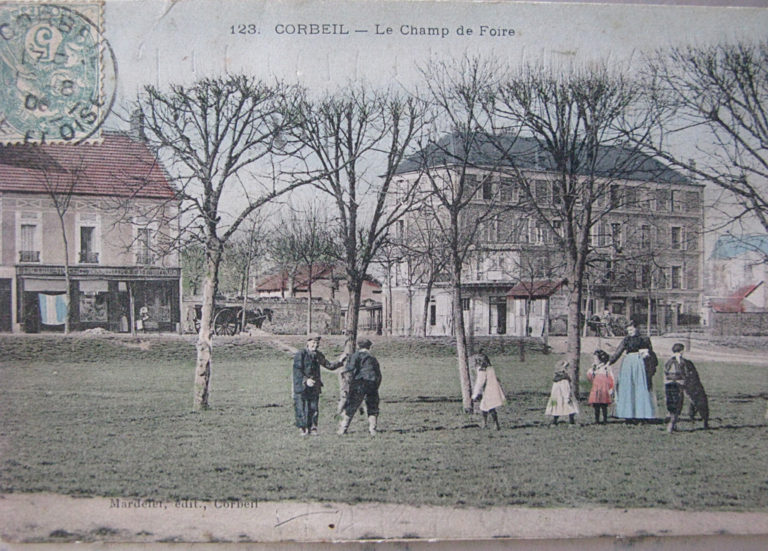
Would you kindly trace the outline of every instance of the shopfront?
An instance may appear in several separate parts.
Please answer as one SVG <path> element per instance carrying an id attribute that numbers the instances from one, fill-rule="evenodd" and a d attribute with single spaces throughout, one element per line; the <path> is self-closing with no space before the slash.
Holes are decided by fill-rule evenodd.
<path id="1" fill-rule="evenodd" d="M 70 285 L 72 300 L 70 316 L 70 328 L 75 331 L 100 328 L 114 332 L 130 332 L 132 326 L 144 331 L 176 331 L 180 320 L 180 268 L 144 267 L 71 267 L 70 272 Z M 63 331 L 67 313 L 66 286 L 63 266 L 18 266 L 16 275 L 17 301 L 17 320 L 24 332 Z"/>

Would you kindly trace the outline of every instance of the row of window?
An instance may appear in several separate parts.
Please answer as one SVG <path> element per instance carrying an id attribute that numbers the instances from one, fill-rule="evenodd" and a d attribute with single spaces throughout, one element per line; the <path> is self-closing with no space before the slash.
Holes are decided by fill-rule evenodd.
<path id="1" fill-rule="evenodd" d="M 639 229 L 638 233 L 633 233 L 633 238 L 629 243 L 625 243 L 624 232 L 625 225 L 618 223 L 597 225 L 595 234 L 591 238 L 591 243 L 599 247 L 606 247 L 623 248 L 626 244 L 638 246 L 642 249 L 650 249 L 655 247 L 668 248 L 674 250 L 683 250 L 694 251 L 698 250 L 698 232 L 683 226 L 669 226 L 668 231 L 646 224 L 642 224 L 637 228 L 632 228 L 633 232 Z"/>
<path id="2" fill-rule="evenodd" d="M 42 262 L 41 249 L 41 231 L 40 224 L 28 220 L 20 224 L 19 233 L 19 240 L 18 263 L 38 263 Z M 97 226 L 80 225 L 77 258 L 79 264 L 99 264 L 100 258 L 97 241 Z M 142 265 L 152 265 L 155 260 L 151 253 L 152 233 L 149 228 L 137 228 L 135 251 L 136 263 Z"/>
<path id="3" fill-rule="evenodd" d="M 645 264 L 637 268 L 622 269 L 621 265 L 607 261 L 603 280 L 610 283 L 621 283 L 621 278 L 625 279 L 624 284 L 630 288 L 643 290 L 664 289 L 680 290 L 687 289 L 695 289 L 699 288 L 698 270 L 694 264 L 687 267 L 682 265 L 656 266 Z"/>
<path id="4" fill-rule="evenodd" d="M 562 223 L 558 220 L 553 221 L 551 228 L 528 219 L 518 219 L 513 229 L 506 225 L 496 216 L 481 226 L 481 239 L 490 243 L 512 243 L 546 245 L 556 244 L 555 236 L 562 234 Z M 698 232 L 681 226 L 671 226 L 667 231 L 648 225 L 639 225 L 639 230 L 636 234 L 633 227 L 633 238 L 631 244 L 644 249 L 655 247 L 666 247 L 670 249 L 694 251 L 698 249 Z M 590 244 L 597 247 L 607 247 L 622 248 L 625 244 L 625 225 L 620 223 L 597 224 L 590 235 Z"/>
<path id="5" fill-rule="evenodd" d="M 614 184 L 607 187 L 602 196 L 597 198 L 597 202 L 613 209 L 640 210 L 652 212 L 662 211 L 684 213 L 698 213 L 701 208 L 701 195 L 699 191 L 664 189 L 648 189 L 644 187 Z M 482 188 L 480 195 L 484 201 L 496 200 L 502 203 L 527 203 L 532 198 L 538 205 L 559 205 L 562 199 L 551 181 L 544 179 L 534 179 L 526 186 L 522 186 L 510 177 L 490 177 L 471 174 L 464 176 L 469 185 Z"/>

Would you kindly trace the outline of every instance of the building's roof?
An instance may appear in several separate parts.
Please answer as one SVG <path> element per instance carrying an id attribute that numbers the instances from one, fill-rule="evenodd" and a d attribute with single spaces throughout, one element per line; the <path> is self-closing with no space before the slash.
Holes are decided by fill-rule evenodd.
<path id="1" fill-rule="evenodd" d="M 289 279 L 289 274 L 286 270 L 263 276 L 256 284 L 256 290 L 260 292 L 277 292 L 288 291 Z M 346 280 L 346 273 L 343 267 L 331 264 L 320 264 L 313 267 L 312 274 L 312 280 L 313 284 L 322 280 L 328 280 L 333 276 L 336 281 Z M 304 292 L 308 291 L 309 274 L 306 267 L 301 267 L 294 276 L 294 291 L 299 292 Z M 381 284 L 370 278 L 366 278 L 363 282 L 363 286 L 368 286 L 373 288 L 373 292 L 381 292 Z"/>
<path id="2" fill-rule="evenodd" d="M 288 286 L 290 277 L 288 271 L 282 271 L 262 277 L 256 284 L 256 290 L 263 292 L 271 292 L 288 290 Z M 312 282 L 314 283 L 319 280 L 329 279 L 335 271 L 337 279 L 341 279 L 344 273 L 343 269 L 335 267 L 331 264 L 321 264 L 313 267 L 312 274 Z M 309 275 L 306 267 L 301 267 L 294 276 L 294 291 L 307 291 L 308 287 Z"/>
<path id="3" fill-rule="evenodd" d="M 731 296 L 723 298 L 715 298 L 711 300 L 711 306 L 714 312 L 733 313 L 738 313 L 757 310 L 757 307 L 745 300 L 764 282 L 761 281 L 754 284 L 747 285 L 739 288 L 734 291 Z"/>
<path id="4" fill-rule="evenodd" d="M 84 195 L 168 199 L 175 198 L 175 193 L 155 155 L 145 142 L 135 140 L 123 133 L 106 132 L 101 143 L 71 145 L 67 144 L 15 144 L 0 146 L 0 192 L 49 193 L 49 190 L 68 193 L 71 188 L 73 195 Z"/>
<path id="5" fill-rule="evenodd" d="M 552 156 L 545 151 L 533 137 L 522 137 L 502 136 L 492 140 L 481 135 L 474 142 L 467 157 L 471 166 L 484 169 L 495 168 L 502 170 L 513 166 L 512 159 L 514 159 L 514 168 L 525 170 L 552 171 L 555 166 Z M 649 156 L 629 147 L 613 146 L 605 146 L 600 149 L 595 175 L 601 177 L 679 184 L 691 184 L 690 180 L 684 175 Z M 402 174 L 419 171 L 426 164 L 431 167 L 454 166 L 464 161 L 464 143 L 453 134 L 449 134 L 427 148 L 407 158 L 398 168 L 397 173 Z M 500 150 L 506 151 L 503 160 Z"/>
<path id="6" fill-rule="evenodd" d="M 536 280 L 521 282 L 517 284 L 508 291 L 507 298 L 522 298 L 537 299 L 548 298 L 560 289 L 567 280 Z"/>
<path id="7" fill-rule="evenodd" d="M 764 255 L 768 258 L 768 234 L 753 234 L 742 236 L 737 236 L 726 234 L 718 237 L 711 258 L 715 260 L 730 260 L 749 253 L 756 253 Z"/>

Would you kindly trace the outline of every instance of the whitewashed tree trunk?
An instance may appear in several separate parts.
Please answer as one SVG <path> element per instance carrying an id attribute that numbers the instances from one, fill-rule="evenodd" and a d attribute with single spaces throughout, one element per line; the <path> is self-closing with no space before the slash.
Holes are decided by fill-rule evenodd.
<path id="1" fill-rule="evenodd" d="M 194 387 L 194 409 L 198 411 L 208 409 L 211 387 L 211 366 L 213 341 L 212 336 L 212 324 L 216 287 L 216 281 L 220 259 L 220 254 L 213 253 L 207 261 L 206 274 L 203 286 L 203 298 L 199 332 L 196 346 L 197 352 Z"/>

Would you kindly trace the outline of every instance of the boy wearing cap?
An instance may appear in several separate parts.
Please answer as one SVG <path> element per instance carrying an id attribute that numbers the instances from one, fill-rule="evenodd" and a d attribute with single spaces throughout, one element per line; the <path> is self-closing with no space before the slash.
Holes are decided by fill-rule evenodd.
<path id="1" fill-rule="evenodd" d="M 369 431 L 371 435 L 376 435 L 377 419 L 379 412 L 379 388 L 382 378 L 378 360 L 369 352 L 372 345 L 370 340 L 363 338 L 358 341 L 358 349 L 350 358 L 345 369 L 350 382 L 350 389 L 344 409 L 341 414 L 342 418 L 337 432 L 340 436 L 346 433 L 355 413 L 365 400 L 368 415 Z"/>
<path id="2" fill-rule="evenodd" d="M 308 336 L 305 349 L 295 353 L 293 365 L 293 388 L 296 426 L 300 429 L 302 437 L 309 434 L 317 435 L 317 430 L 319 411 L 319 398 L 322 386 L 320 366 L 330 370 L 338 369 L 344 364 L 345 355 L 343 355 L 335 362 L 329 362 L 319 350 L 320 335 L 314 334 Z"/>
<path id="3" fill-rule="evenodd" d="M 685 381 L 685 361 L 682 357 L 684 346 L 680 343 L 675 343 L 672 348 L 673 355 L 666 363 L 664 369 L 665 396 L 667 409 L 670 415 L 670 420 L 667 428 L 667 432 L 671 433 L 676 430 L 677 423 L 682 409 L 684 399 L 683 392 Z"/>

